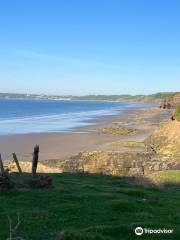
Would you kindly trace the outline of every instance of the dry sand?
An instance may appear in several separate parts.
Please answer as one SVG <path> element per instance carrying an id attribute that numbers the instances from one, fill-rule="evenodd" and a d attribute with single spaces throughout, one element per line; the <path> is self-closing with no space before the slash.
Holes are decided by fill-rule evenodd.
<path id="1" fill-rule="evenodd" d="M 77 154 L 81 151 L 107 150 L 116 151 L 123 151 L 124 147 L 120 145 L 110 143 L 115 143 L 120 141 L 125 142 L 129 141 L 132 142 L 136 141 L 141 142 L 154 131 L 161 122 L 166 120 L 170 118 L 170 113 L 160 110 L 156 108 L 148 108 L 144 109 L 135 109 L 126 111 L 125 113 L 118 116 L 109 116 L 98 119 L 95 125 L 92 125 L 87 127 L 75 129 L 72 133 L 54 133 L 32 134 L 19 135 L 5 136 L 0 136 L 0 151 L 2 155 L 3 159 L 12 159 L 11 153 L 15 152 L 20 160 L 26 161 L 31 159 L 32 151 L 35 144 L 40 144 L 40 160 L 55 159 L 65 159 Z M 118 122 L 125 126 L 134 128 L 138 130 L 135 134 L 127 136 L 114 135 L 110 134 L 103 134 L 101 131 L 103 127 L 116 122 Z M 143 151 L 143 147 L 141 146 L 141 147 Z"/>

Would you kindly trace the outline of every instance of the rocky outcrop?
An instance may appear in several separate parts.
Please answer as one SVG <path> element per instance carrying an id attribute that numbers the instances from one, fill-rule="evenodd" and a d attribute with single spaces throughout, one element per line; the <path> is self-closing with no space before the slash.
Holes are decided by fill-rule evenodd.
<path id="1" fill-rule="evenodd" d="M 174 96 L 173 101 L 175 106 L 176 106 L 180 104 L 180 93 L 178 93 Z"/>
<path id="2" fill-rule="evenodd" d="M 172 159 L 171 155 L 161 154 L 156 154 L 152 152 L 116 152 L 93 151 L 91 152 L 81 152 L 77 155 L 66 160 L 50 160 L 42 161 L 38 166 L 37 173 L 51 173 L 74 172 L 79 172 L 98 173 L 110 175 L 131 176 L 145 176 L 153 172 L 157 171 L 174 169 L 175 170 L 180 169 L 180 162 Z M 10 172 L 17 172 L 16 164 L 11 161 L 6 161 L 5 164 L 6 169 L 9 169 Z M 31 162 L 21 162 L 20 164 L 23 172 L 31 172 Z"/>
<path id="3" fill-rule="evenodd" d="M 161 101 L 160 108 L 165 109 L 170 109 L 174 107 L 174 105 L 173 98 L 169 97 L 167 98 L 166 98 Z"/>
<path id="4" fill-rule="evenodd" d="M 102 130 L 102 133 L 107 134 L 120 135 L 124 135 L 124 136 L 136 133 L 137 130 L 135 129 L 130 128 L 122 126 L 123 125 L 117 124 L 112 124 L 112 125 L 104 127 Z"/>
<path id="5" fill-rule="evenodd" d="M 83 152 L 80 153 L 76 156 L 70 159 L 65 161 L 62 166 L 62 171 L 69 172 L 82 172 L 99 173 L 115 175 L 126 175 L 130 176 L 139 175 L 147 175 L 152 172 L 168 170 L 180 170 L 180 122 L 175 120 L 176 121 L 169 121 L 163 124 L 149 137 L 145 141 L 146 151 L 142 152 L 135 151 L 119 152 L 115 152 L 111 151 L 107 152 L 103 151 Z"/>
<path id="6" fill-rule="evenodd" d="M 161 101 L 160 108 L 165 109 L 169 109 L 174 108 L 179 105 L 180 105 L 180 93 L 176 93 L 176 94 L 169 96 L 165 98 Z"/>
<path id="7" fill-rule="evenodd" d="M 68 160 L 64 161 L 63 164 L 61 162 L 61 168 L 63 172 L 79 172 L 100 173 L 110 175 L 136 176 L 142 175 L 146 175 L 152 172 L 156 171 L 174 169 L 178 168 L 176 162 L 173 163 L 169 157 L 162 157 L 161 155 L 157 155 L 151 152 L 111 152 L 95 151 L 90 152 L 82 152 Z"/>
<path id="8" fill-rule="evenodd" d="M 176 121 L 168 121 L 168 122 L 164 124 L 151 135 L 145 142 L 148 150 L 152 150 L 152 149 L 156 152 L 156 156 L 161 156 L 161 160 L 165 159 L 167 163 L 168 161 L 173 165 L 172 168 L 180 169 L 179 167 L 180 161 L 180 122 L 175 120 Z"/>
<path id="9" fill-rule="evenodd" d="M 63 167 L 64 169 L 62 170 L 69 172 L 81 172 L 100 173 L 114 175 L 127 175 L 142 174 L 143 169 L 142 169 L 145 156 L 145 153 L 129 152 L 122 153 L 118 152 L 108 152 L 98 151 L 94 151 L 92 152 L 82 152 L 80 153 L 76 156 L 71 158 L 69 162 L 68 160 Z"/>

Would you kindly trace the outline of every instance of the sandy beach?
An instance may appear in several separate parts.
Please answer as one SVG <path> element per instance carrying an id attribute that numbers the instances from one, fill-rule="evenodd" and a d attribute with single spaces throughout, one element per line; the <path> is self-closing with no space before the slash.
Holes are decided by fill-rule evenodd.
<path id="1" fill-rule="evenodd" d="M 60 159 L 64 159 L 68 158 L 77 154 L 81 151 L 97 151 L 101 150 L 106 151 L 122 151 L 127 150 L 127 147 L 125 148 L 118 144 L 112 144 L 120 141 L 123 142 L 132 141 L 143 142 L 154 130 L 162 121 L 166 121 L 170 116 L 168 112 L 165 112 L 156 108 L 145 108 L 143 109 L 135 109 L 127 110 L 122 114 L 114 116 L 109 116 L 101 117 L 97 119 L 95 124 L 90 126 L 74 129 L 74 131 L 67 133 L 54 133 L 32 134 L 5 136 L 0 136 L 0 147 L 2 156 L 4 160 L 11 159 L 12 157 L 11 153 L 15 152 L 20 160 L 26 161 L 27 160 L 31 160 L 32 152 L 33 148 L 35 144 L 40 144 L 40 160 Z M 115 123 L 119 123 L 125 127 L 129 127 L 136 129 L 136 133 L 125 136 L 123 135 L 106 134 L 102 133 L 102 129 Z M 144 146 L 137 146 L 138 150 L 144 150 Z"/>

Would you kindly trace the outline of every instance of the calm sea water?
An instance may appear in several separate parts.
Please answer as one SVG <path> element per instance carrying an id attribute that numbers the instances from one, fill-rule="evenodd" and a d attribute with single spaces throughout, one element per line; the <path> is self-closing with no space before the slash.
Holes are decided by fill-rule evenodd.
<path id="1" fill-rule="evenodd" d="M 125 103 L 98 101 L 64 101 L 42 100 L 0 100 L 0 135 L 21 134 L 32 133 L 55 132 L 63 132 L 70 131 L 74 128 L 87 125 L 92 124 L 94 119 L 100 116 L 111 115 L 115 115 L 121 113 L 124 109 L 145 106 L 141 104 L 135 104 Z"/>

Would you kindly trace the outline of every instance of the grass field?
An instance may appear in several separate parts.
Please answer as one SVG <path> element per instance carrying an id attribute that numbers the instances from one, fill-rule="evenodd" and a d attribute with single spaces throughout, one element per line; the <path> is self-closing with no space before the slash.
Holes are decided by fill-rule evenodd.
<path id="1" fill-rule="evenodd" d="M 150 185 L 138 185 L 124 178 L 111 176 L 88 174 L 64 174 L 53 174 L 54 187 L 50 189 L 15 189 L 3 192 L 0 192 L 0 240 L 5 240 L 8 238 L 9 230 L 8 216 L 14 221 L 16 221 L 16 214 L 20 215 L 21 224 L 14 235 L 21 237 L 16 239 L 35 240 L 102 240 L 114 240 L 153 239 L 180 239 L 180 189 L 170 189 L 160 188 Z M 174 229 L 174 234 L 152 235 L 145 234 L 139 237 L 135 235 L 134 230 L 138 225 L 144 228 L 158 229 L 161 228 Z M 17 180 L 20 175 L 14 174 L 13 178 Z M 23 177 L 28 179 L 28 176 Z"/>
<path id="2" fill-rule="evenodd" d="M 179 122 L 180 118 L 180 106 L 177 106 L 175 110 L 174 116 Z"/>

